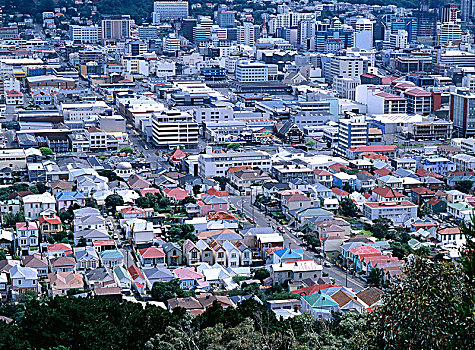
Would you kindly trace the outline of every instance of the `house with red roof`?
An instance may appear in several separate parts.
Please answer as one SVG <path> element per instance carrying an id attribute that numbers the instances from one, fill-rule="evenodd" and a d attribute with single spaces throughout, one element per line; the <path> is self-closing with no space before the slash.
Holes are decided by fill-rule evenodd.
<path id="1" fill-rule="evenodd" d="M 146 282 L 145 278 L 141 270 L 135 265 L 131 265 L 127 270 L 129 273 L 132 279 L 132 286 L 138 293 L 142 295 L 145 294 Z"/>
<path id="2" fill-rule="evenodd" d="M 360 146 L 349 148 L 347 151 L 348 160 L 352 160 L 360 158 L 365 154 L 371 153 L 380 154 L 384 155 L 390 158 L 395 158 L 397 151 L 397 145 L 376 145 L 372 146 Z"/>
<path id="3" fill-rule="evenodd" d="M 425 90 L 417 87 L 415 88 L 411 88 L 407 89 L 402 93 L 407 100 L 407 113 L 412 114 L 426 115 L 430 114 L 433 109 L 432 93 Z"/>
<path id="4" fill-rule="evenodd" d="M 146 213 L 144 209 L 134 206 L 126 206 L 128 207 L 121 208 L 120 211 L 122 218 L 127 219 L 140 218 L 144 218 L 146 217 Z"/>
<path id="5" fill-rule="evenodd" d="M 173 151 L 171 152 L 166 154 L 167 157 L 169 162 L 173 165 L 177 166 L 180 165 L 182 161 L 188 157 L 188 154 L 184 152 L 178 147 Z"/>
<path id="6" fill-rule="evenodd" d="M 405 195 L 394 189 L 388 186 L 383 186 L 385 187 L 378 187 L 373 189 L 371 196 L 371 201 L 378 202 L 397 201 L 399 202 L 407 199 Z"/>
<path id="7" fill-rule="evenodd" d="M 156 188 L 144 188 L 144 189 L 139 189 L 141 196 L 145 196 L 148 192 L 149 193 L 156 195 L 160 195 L 161 193 L 160 189 Z"/>
<path id="8" fill-rule="evenodd" d="M 184 199 L 190 195 L 188 191 L 185 190 L 178 187 L 174 188 L 165 188 L 163 191 L 166 196 L 171 200 L 175 202 L 179 201 Z"/>
<path id="9" fill-rule="evenodd" d="M 57 215 L 53 212 L 49 213 L 46 213 L 39 217 L 38 221 L 41 234 L 44 240 L 47 236 L 56 234 L 63 231 L 63 228 L 61 220 L 58 215 Z"/>
<path id="10" fill-rule="evenodd" d="M 215 189 L 217 188 L 211 187 L 205 192 L 209 195 L 220 197 L 227 197 L 229 196 L 229 192 L 227 191 L 222 191 Z"/>
<path id="11" fill-rule="evenodd" d="M 226 197 L 220 197 L 208 194 L 204 194 L 196 201 L 200 209 L 200 215 L 205 216 L 209 214 L 228 210 L 228 202 Z"/>
<path id="12" fill-rule="evenodd" d="M 24 103 L 24 98 L 23 93 L 20 92 L 20 91 L 13 89 L 5 92 L 5 103 L 8 105 L 23 105 Z"/>
<path id="13" fill-rule="evenodd" d="M 382 177 L 387 176 L 391 174 L 391 171 L 389 169 L 385 168 L 380 168 L 382 169 L 377 169 L 373 172 L 376 178 L 377 177 Z"/>
<path id="14" fill-rule="evenodd" d="M 413 202 L 418 205 L 422 205 L 422 204 L 435 196 L 435 192 L 425 187 L 421 186 L 420 187 L 414 188 L 412 189 L 411 193 Z"/>
<path id="15" fill-rule="evenodd" d="M 355 247 L 348 249 L 348 263 L 350 267 L 354 269 L 354 271 L 359 272 L 364 272 L 363 262 L 365 258 L 378 256 L 378 257 L 383 255 L 380 250 L 372 246 L 368 245 L 363 245 Z"/>
<path id="16" fill-rule="evenodd" d="M 295 290 L 290 293 L 301 295 L 302 296 L 311 295 L 325 289 L 333 287 L 337 287 L 337 285 L 331 284 L 317 284 L 315 285 L 306 287 Z"/>
<path id="17" fill-rule="evenodd" d="M 319 183 L 326 187 L 331 187 L 332 181 L 332 173 L 329 172 L 329 171 L 322 169 L 316 169 L 312 172 L 314 172 L 314 178 L 316 183 Z"/>
<path id="18" fill-rule="evenodd" d="M 332 194 L 333 197 L 338 199 L 339 200 L 346 197 L 347 198 L 349 198 L 350 194 L 350 193 L 339 188 L 335 187 L 333 188 L 331 188 Z"/>
<path id="19" fill-rule="evenodd" d="M 211 288 L 209 284 L 205 279 L 203 275 L 199 270 L 195 270 L 195 268 L 189 267 L 183 267 L 172 270 L 175 277 L 179 279 L 181 283 L 180 286 L 183 289 L 190 289 L 199 288 L 204 290 L 208 290 Z"/>
<path id="20" fill-rule="evenodd" d="M 164 251 L 160 248 L 153 246 L 141 249 L 138 250 L 137 254 L 142 266 L 160 267 L 166 266 L 165 259 L 165 255 Z"/>
<path id="21" fill-rule="evenodd" d="M 70 244 L 60 243 L 55 243 L 57 244 L 51 244 L 46 246 L 47 250 L 46 252 L 49 259 L 50 259 L 63 256 L 68 256 L 73 254 L 73 252 Z"/>

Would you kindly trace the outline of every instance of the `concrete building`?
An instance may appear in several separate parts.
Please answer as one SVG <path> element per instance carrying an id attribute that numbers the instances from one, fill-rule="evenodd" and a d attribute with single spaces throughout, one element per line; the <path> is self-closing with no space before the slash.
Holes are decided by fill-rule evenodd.
<path id="1" fill-rule="evenodd" d="M 163 21 L 171 21 L 180 20 L 188 17 L 189 13 L 189 5 L 188 1 L 176 0 L 172 0 L 168 1 L 154 1 L 154 10 L 152 14 L 153 24 L 158 24 Z"/>
<path id="2" fill-rule="evenodd" d="M 101 34 L 100 28 L 96 25 L 86 26 L 74 25 L 70 25 L 69 29 L 70 31 L 70 39 L 82 43 L 97 43 L 99 40 L 100 42 Z"/>
<path id="3" fill-rule="evenodd" d="M 338 139 L 337 154 L 345 156 L 348 149 L 353 147 L 366 146 L 368 142 L 368 123 L 366 119 L 365 115 L 348 112 L 344 118 L 340 118 L 338 122 L 339 130 L 338 135 Z"/>
<path id="4" fill-rule="evenodd" d="M 230 167 L 243 166 L 248 166 L 252 168 L 258 168 L 267 171 L 271 171 L 271 158 L 269 154 L 265 152 L 259 151 L 232 152 L 222 153 L 213 153 L 211 148 L 208 147 L 205 154 L 200 154 L 198 158 L 198 174 L 203 178 L 218 176 L 225 176 L 227 171 Z"/>
<path id="5" fill-rule="evenodd" d="M 475 94 L 470 93 L 470 91 L 466 89 L 458 89 L 456 92 L 451 94 L 449 111 L 450 121 L 453 121 L 454 132 L 457 137 L 471 137 L 475 136 Z"/>
<path id="6" fill-rule="evenodd" d="M 157 113 L 153 113 L 152 118 L 152 124 L 153 142 L 160 147 L 166 147 L 180 145 L 185 145 L 185 147 L 197 147 L 199 130 L 197 123 L 190 114 L 178 110 L 170 109 Z"/>
<path id="7" fill-rule="evenodd" d="M 264 82 L 268 81 L 269 77 L 268 72 L 268 66 L 262 63 L 245 61 L 241 61 L 236 64 L 235 75 L 236 81 L 241 82 Z"/>
<path id="8" fill-rule="evenodd" d="M 130 24 L 131 20 L 130 15 L 104 15 L 101 22 L 101 37 L 103 41 L 117 41 L 124 40 L 130 37 Z"/>

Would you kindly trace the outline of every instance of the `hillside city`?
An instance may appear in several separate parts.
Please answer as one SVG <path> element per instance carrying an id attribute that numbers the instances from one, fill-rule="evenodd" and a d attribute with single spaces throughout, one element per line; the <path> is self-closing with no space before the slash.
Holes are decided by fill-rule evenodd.
<path id="1" fill-rule="evenodd" d="M 438 1 L 359 2 L 267 0 L 240 1 L 164 0 L 143 2 L 100 0 L 18 1 L 1 0 L 0 55 L 0 349 L 470 349 L 475 341 L 475 218 L 475 26 L 475 2 Z"/>

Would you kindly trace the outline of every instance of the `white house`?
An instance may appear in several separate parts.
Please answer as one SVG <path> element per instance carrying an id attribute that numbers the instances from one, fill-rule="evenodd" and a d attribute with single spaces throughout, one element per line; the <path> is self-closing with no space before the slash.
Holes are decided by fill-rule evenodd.
<path id="1" fill-rule="evenodd" d="M 226 250 L 227 260 L 227 267 L 238 267 L 240 263 L 240 257 L 241 253 L 240 251 L 235 245 L 228 241 L 226 241 L 222 243 L 223 248 Z"/>
<path id="2" fill-rule="evenodd" d="M 31 220 L 35 220 L 39 218 L 41 212 L 48 210 L 55 210 L 56 204 L 56 200 L 50 193 L 46 192 L 45 193 L 36 195 L 36 194 L 23 197 L 24 210 L 25 216 Z"/>
<path id="3" fill-rule="evenodd" d="M 374 220 L 380 218 L 387 218 L 391 220 L 395 226 L 402 225 L 410 219 L 417 219 L 417 205 L 411 202 L 407 201 L 391 201 L 389 202 L 367 202 L 363 204 L 362 209 L 363 215 L 370 220 Z"/>
<path id="4" fill-rule="evenodd" d="M 32 222 L 26 221 L 28 222 L 22 222 L 16 223 L 16 235 L 17 245 L 19 252 L 20 256 L 29 255 L 31 250 L 38 250 L 39 238 L 39 231 L 37 222 Z"/>

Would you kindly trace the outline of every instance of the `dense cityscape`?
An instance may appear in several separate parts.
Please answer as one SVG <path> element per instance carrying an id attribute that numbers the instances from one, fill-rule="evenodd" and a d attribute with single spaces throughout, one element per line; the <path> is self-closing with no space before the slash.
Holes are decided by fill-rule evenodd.
<path id="1" fill-rule="evenodd" d="M 473 349 L 475 341 L 475 2 L 432 0 L 358 1 L 222 0 L 145 0 L 0 0 L 0 349 L 296 350 L 317 349 Z"/>

